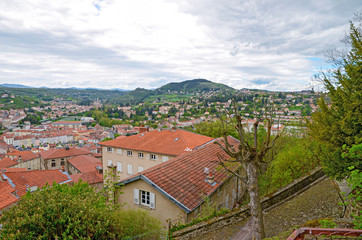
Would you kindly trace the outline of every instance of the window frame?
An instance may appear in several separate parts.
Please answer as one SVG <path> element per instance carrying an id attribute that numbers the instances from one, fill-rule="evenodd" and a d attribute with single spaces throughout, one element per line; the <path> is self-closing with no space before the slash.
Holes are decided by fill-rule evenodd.
<path id="1" fill-rule="evenodd" d="M 150 159 L 153 160 L 157 160 L 158 158 L 156 154 L 150 154 Z"/>
<path id="2" fill-rule="evenodd" d="M 133 157 L 133 151 L 131 150 L 127 150 L 127 156 L 131 157 L 132 155 Z"/>
<path id="3" fill-rule="evenodd" d="M 144 153 L 143 152 L 139 152 L 138 154 L 138 158 L 144 158 Z"/>

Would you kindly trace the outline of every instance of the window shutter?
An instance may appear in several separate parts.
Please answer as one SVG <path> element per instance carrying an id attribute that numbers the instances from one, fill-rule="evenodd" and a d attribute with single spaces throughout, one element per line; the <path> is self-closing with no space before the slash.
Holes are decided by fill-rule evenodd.
<path id="1" fill-rule="evenodd" d="M 132 164 L 128 164 L 128 174 L 130 174 L 131 175 L 133 171 L 132 168 Z"/>
<path id="2" fill-rule="evenodd" d="M 138 166 L 138 172 L 142 172 L 144 169 L 142 166 Z"/>
<path id="3" fill-rule="evenodd" d="M 117 149 L 117 154 L 121 155 L 122 153 L 122 149 Z"/>
<path id="4" fill-rule="evenodd" d="M 162 162 L 164 162 L 168 161 L 168 156 L 162 156 Z"/>
<path id="5" fill-rule="evenodd" d="M 112 164 L 112 160 L 108 160 L 108 166 L 111 166 Z"/>
<path id="6" fill-rule="evenodd" d="M 117 170 L 118 172 L 122 172 L 122 162 L 117 162 Z"/>
<path id="7" fill-rule="evenodd" d="M 147 159 L 150 159 L 150 154 L 147 154 Z"/>
<path id="8" fill-rule="evenodd" d="M 150 193 L 150 207 L 151 209 L 155 209 L 155 194 L 154 193 Z"/>
<path id="9" fill-rule="evenodd" d="M 134 204 L 139 204 L 139 190 L 138 189 L 134 189 Z"/>

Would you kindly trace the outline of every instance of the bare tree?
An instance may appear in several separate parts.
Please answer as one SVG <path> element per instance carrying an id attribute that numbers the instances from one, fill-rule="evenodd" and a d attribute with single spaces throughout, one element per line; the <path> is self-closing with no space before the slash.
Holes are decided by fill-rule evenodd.
<path id="1" fill-rule="evenodd" d="M 251 134 L 252 138 L 247 136 L 244 130 L 242 122 L 242 118 L 238 112 L 238 108 L 234 100 L 233 102 L 234 116 L 236 123 L 235 127 L 240 142 L 238 146 L 234 146 L 229 143 L 225 133 L 223 137 L 223 140 L 219 142 L 214 142 L 217 144 L 226 152 L 230 159 L 226 159 L 219 155 L 218 154 L 219 164 L 230 173 L 241 179 L 245 183 L 250 199 L 249 205 L 250 209 L 252 225 L 253 237 L 256 240 L 263 239 L 265 235 L 262 208 L 260 199 L 258 184 L 258 176 L 260 172 L 260 165 L 265 162 L 265 156 L 267 153 L 274 145 L 279 136 L 279 132 L 272 140 L 271 132 L 272 124 L 272 115 L 273 109 L 269 109 L 269 116 L 265 117 L 267 132 L 264 141 L 260 141 L 258 134 L 258 129 L 260 122 L 258 118 L 253 125 L 253 130 Z M 229 166 L 239 162 L 246 173 L 246 177 L 229 167 Z"/>

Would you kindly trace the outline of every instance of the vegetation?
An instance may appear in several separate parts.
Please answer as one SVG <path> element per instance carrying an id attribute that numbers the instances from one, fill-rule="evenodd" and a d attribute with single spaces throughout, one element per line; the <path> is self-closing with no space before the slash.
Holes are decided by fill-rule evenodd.
<path id="1" fill-rule="evenodd" d="M 46 186 L 40 190 L 33 193 L 27 193 L 24 197 L 20 199 L 19 203 L 4 213 L 0 220 L 0 224 L 3 224 L 3 228 L 0 234 L 0 239 L 122 239 L 129 236 L 143 234 L 146 232 L 160 232 L 161 228 L 160 222 L 142 211 L 115 209 L 112 204 L 108 204 L 105 196 L 96 193 L 94 189 L 84 182 L 80 182 L 70 186 L 65 184 L 61 185 L 54 183 L 52 187 Z"/>
<path id="2" fill-rule="evenodd" d="M 328 151 L 324 151 L 323 163 L 326 173 L 338 179 L 342 179 L 351 173 L 350 167 L 353 166 L 355 169 L 362 170 L 362 160 L 347 157 L 343 158 L 341 156 L 343 146 L 351 147 L 353 145 L 361 143 L 362 139 L 362 88 L 362 31 L 361 27 L 362 21 L 362 16 L 357 17 L 357 25 L 351 22 L 347 43 L 350 50 L 348 53 L 336 56 L 332 59 L 335 65 L 335 69 L 327 73 L 321 73 L 320 78 L 322 80 L 327 91 L 327 95 L 321 98 L 318 104 L 320 109 L 312 115 L 312 120 L 308 125 L 313 137 L 326 147 Z"/>
<path id="3" fill-rule="evenodd" d="M 232 90 L 234 89 L 226 85 L 217 83 L 214 83 L 205 79 L 193 79 L 195 80 L 182 81 L 184 82 L 176 83 L 170 83 L 165 85 L 160 88 L 159 89 L 159 90 L 164 91 L 175 91 L 180 92 L 178 91 L 189 92 L 198 92 L 214 90 Z"/>

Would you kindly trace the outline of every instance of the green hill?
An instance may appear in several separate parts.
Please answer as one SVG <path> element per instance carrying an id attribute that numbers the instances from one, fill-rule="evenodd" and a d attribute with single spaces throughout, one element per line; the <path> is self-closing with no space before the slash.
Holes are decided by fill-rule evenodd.
<path id="1" fill-rule="evenodd" d="M 189 92 L 199 92 L 203 91 L 220 90 L 234 90 L 234 89 L 224 84 L 216 83 L 210 81 L 205 79 L 195 79 L 193 80 L 189 80 L 177 83 L 170 83 L 163 86 L 158 89 L 158 90 L 165 91 L 175 91 L 180 92 L 178 91 Z"/>

